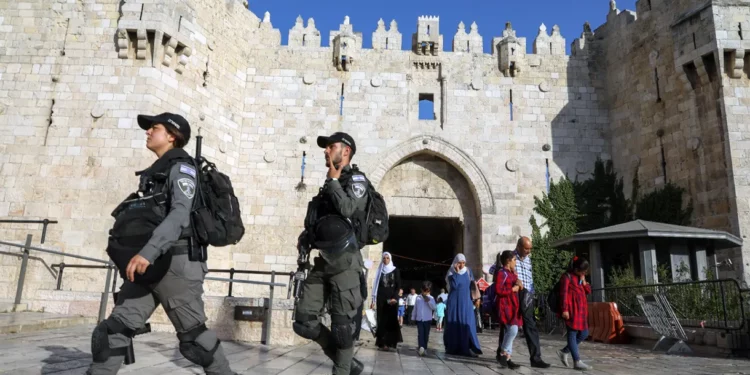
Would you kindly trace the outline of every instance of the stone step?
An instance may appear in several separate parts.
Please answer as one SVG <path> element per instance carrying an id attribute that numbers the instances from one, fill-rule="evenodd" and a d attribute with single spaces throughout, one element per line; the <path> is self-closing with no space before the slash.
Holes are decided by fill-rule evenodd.
<path id="1" fill-rule="evenodd" d="M 89 325 L 96 324 L 96 318 L 45 313 L 33 312 L 12 312 L 10 313 L 0 313 L 0 334 L 19 333 L 23 333 L 83 325 Z"/>

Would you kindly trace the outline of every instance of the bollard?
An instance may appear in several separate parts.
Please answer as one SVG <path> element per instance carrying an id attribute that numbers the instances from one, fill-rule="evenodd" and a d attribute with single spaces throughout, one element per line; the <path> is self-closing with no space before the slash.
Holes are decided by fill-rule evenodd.
<path id="1" fill-rule="evenodd" d="M 266 329 L 264 341 L 265 341 L 264 345 L 271 346 L 271 333 L 272 319 L 273 307 L 274 291 L 275 275 L 275 271 L 271 271 L 271 283 L 269 292 L 268 307 L 266 311 Z"/>
<path id="2" fill-rule="evenodd" d="M 107 307 L 107 303 L 110 286 L 111 278 L 112 280 L 113 265 L 108 263 L 107 271 L 107 275 L 105 279 L 105 286 L 101 296 L 100 307 L 99 309 L 98 322 L 102 322 L 105 319 Z"/>
<path id="3" fill-rule="evenodd" d="M 228 297 L 232 297 L 233 287 L 233 282 L 231 281 L 229 282 L 228 291 Z M 232 267 L 229 272 L 230 276 L 230 280 L 232 280 L 234 279 L 234 275 L 235 269 Z"/>
<path id="4" fill-rule="evenodd" d="M 65 263 L 63 261 L 60 265 L 58 273 L 57 284 L 56 290 L 61 290 L 61 285 L 63 276 L 63 272 L 65 267 Z"/>
<path id="5" fill-rule="evenodd" d="M 32 240 L 32 235 L 28 233 L 25 245 L 23 249 L 23 254 L 21 266 L 19 276 L 14 304 L 15 304 L 14 309 L 15 311 L 16 306 L 21 304 L 23 290 L 26 273 L 27 268 L 28 264 L 29 253 Z"/>

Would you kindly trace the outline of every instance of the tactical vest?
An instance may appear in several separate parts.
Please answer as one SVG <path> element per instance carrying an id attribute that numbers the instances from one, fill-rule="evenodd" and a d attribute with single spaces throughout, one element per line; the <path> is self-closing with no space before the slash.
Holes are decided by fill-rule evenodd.
<path id="1" fill-rule="evenodd" d="M 148 242 L 157 226 L 163 222 L 169 212 L 169 207 L 171 200 L 171 194 L 168 184 L 170 170 L 175 163 L 182 161 L 191 161 L 190 157 L 183 149 L 171 149 L 147 169 L 136 173 L 140 178 L 138 191 L 129 195 L 111 214 L 115 219 L 114 226 L 109 232 L 107 252 L 119 271 L 122 277 L 126 278 L 125 271 L 129 262 Z M 135 274 L 135 282 L 141 284 L 150 284 L 158 282 L 166 273 L 171 262 L 172 251 L 168 251 L 159 257 L 147 270 L 143 275 Z M 179 238 L 184 241 L 192 236 L 192 228 L 186 227 L 182 232 Z"/>
<path id="2" fill-rule="evenodd" d="M 305 222 L 305 228 L 311 236 L 314 232 L 313 228 L 320 219 L 328 215 L 340 215 L 329 199 L 324 198 L 322 187 L 318 195 L 314 197 L 308 206 L 308 210 Z M 365 224 L 367 211 L 357 209 L 350 219 L 355 231 L 359 249 L 363 248 L 365 244 L 360 241 L 361 228 Z M 342 171 L 338 180 L 343 190 L 348 191 L 352 182 L 352 177 L 355 173 L 360 174 L 356 165 L 352 165 L 351 169 Z M 314 238 L 312 238 L 310 243 L 314 243 Z"/>

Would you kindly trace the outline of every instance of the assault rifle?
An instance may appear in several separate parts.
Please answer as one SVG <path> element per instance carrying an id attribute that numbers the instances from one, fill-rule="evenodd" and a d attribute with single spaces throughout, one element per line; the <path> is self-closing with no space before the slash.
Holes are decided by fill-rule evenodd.
<path id="1" fill-rule="evenodd" d="M 196 138 L 196 148 L 194 160 L 195 160 L 194 166 L 196 169 L 196 175 L 195 192 L 191 216 L 191 224 L 192 224 L 194 211 L 201 205 L 205 205 L 205 202 L 202 201 L 203 197 L 201 190 L 200 192 L 201 182 L 200 180 L 202 164 L 206 161 L 202 156 L 202 136 L 198 135 Z M 195 231 L 195 225 L 192 225 L 194 235 L 188 238 L 188 255 L 190 261 L 198 261 L 205 262 L 207 259 L 207 247 L 199 243 L 195 240 L 199 237 Z"/>
<path id="2" fill-rule="evenodd" d="M 294 306 L 292 316 L 292 320 L 295 320 L 297 305 L 301 295 L 301 288 L 308 275 L 311 268 L 309 261 L 310 252 L 311 248 L 307 241 L 301 241 L 298 245 L 298 267 L 297 271 L 293 273 L 292 277 L 293 283 Z M 287 293 L 292 292 L 292 288 Z M 289 287 L 292 287 L 291 282 Z"/>

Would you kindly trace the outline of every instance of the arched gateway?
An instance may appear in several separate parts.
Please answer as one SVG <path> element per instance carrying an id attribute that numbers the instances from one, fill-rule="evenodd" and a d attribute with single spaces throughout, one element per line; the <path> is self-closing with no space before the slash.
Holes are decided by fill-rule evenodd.
<path id="1" fill-rule="evenodd" d="M 418 286 L 422 280 L 432 280 L 436 289 L 442 286 L 442 277 L 448 268 L 438 264 L 449 264 L 455 254 L 461 252 L 465 254 L 469 263 L 477 273 L 481 267 L 482 255 L 482 215 L 495 214 L 495 207 L 490 187 L 483 173 L 467 154 L 441 138 L 430 136 L 418 136 L 399 144 L 390 151 L 370 176 L 371 181 L 387 201 L 390 215 L 390 237 L 383 246 L 383 250 L 393 253 L 397 265 L 400 269 L 406 286 Z"/>

